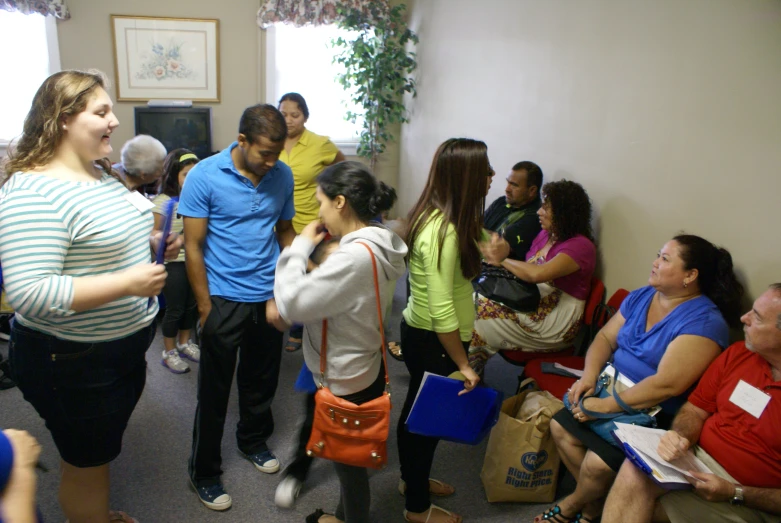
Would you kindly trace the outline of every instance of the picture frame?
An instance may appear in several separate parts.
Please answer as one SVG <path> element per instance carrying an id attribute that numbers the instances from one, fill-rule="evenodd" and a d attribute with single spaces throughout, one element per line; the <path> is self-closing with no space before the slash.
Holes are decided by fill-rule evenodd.
<path id="1" fill-rule="evenodd" d="M 153 99 L 191 100 L 201 102 L 220 102 L 219 29 L 219 19 L 196 19 L 111 15 L 111 23 L 114 49 L 117 101 L 146 101 Z"/>

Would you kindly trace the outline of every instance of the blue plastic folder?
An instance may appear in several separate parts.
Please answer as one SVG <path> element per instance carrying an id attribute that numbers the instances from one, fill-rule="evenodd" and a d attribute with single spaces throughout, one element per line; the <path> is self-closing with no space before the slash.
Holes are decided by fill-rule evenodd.
<path id="1" fill-rule="evenodd" d="M 156 255 L 156 264 L 163 264 L 165 260 L 166 243 L 171 231 L 172 225 L 174 218 L 174 212 L 176 205 L 179 201 L 179 197 L 174 197 L 169 200 L 164 207 L 165 219 L 162 233 L 162 237 Z"/>
<path id="2" fill-rule="evenodd" d="M 497 423 L 502 401 L 502 395 L 499 391 L 486 387 L 478 387 L 458 397 L 458 393 L 465 387 L 462 381 L 426 372 L 406 422 L 409 431 L 413 433 L 476 446 L 488 434 L 493 426 Z"/>

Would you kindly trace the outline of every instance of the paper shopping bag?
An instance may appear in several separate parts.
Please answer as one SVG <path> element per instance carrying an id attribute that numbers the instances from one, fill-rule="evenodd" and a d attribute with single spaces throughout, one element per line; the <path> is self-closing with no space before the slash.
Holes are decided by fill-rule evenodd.
<path id="1" fill-rule="evenodd" d="M 481 479 L 489 502 L 552 502 L 555 497 L 560 458 L 550 431 L 550 421 L 553 416 L 564 404 L 548 392 L 536 390 L 525 390 L 503 402 L 498 422 L 491 431 L 481 474 Z"/>

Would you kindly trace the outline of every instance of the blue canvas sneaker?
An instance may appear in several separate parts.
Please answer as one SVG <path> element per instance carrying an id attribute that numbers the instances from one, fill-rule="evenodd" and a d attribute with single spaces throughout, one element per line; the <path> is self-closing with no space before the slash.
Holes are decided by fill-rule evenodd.
<path id="1" fill-rule="evenodd" d="M 222 485 L 220 484 L 198 487 L 191 481 L 191 486 L 196 492 L 201 502 L 208 508 L 217 511 L 221 511 L 226 510 L 232 506 L 232 499 L 227 493 Z"/>
<path id="2" fill-rule="evenodd" d="M 246 454 L 240 451 L 239 452 L 240 455 L 251 462 L 259 471 L 270 474 L 277 472 L 280 468 L 280 462 L 270 450 L 267 450 L 262 452 L 253 454 Z"/>

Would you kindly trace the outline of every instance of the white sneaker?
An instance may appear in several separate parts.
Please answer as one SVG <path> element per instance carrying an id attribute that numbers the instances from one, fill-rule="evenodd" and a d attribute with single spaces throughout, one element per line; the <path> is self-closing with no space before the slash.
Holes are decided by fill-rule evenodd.
<path id="1" fill-rule="evenodd" d="M 162 351 L 162 357 L 161 364 L 167 368 L 173 373 L 180 374 L 188 372 L 190 369 L 187 363 L 182 360 L 179 353 L 175 348 L 170 351 Z"/>
<path id="2" fill-rule="evenodd" d="M 275 503 L 278 507 L 288 509 L 292 508 L 298 496 L 303 485 L 301 481 L 291 475 L 288 475 L 280 482 L 276 489 L 275 496 Z"/>
<path id="3" fill-rule="evenodd" d="M 194 362 L 198 363 L 200 360 L 200 350 L 198 345 L 194 343 L 190 340 L 185 344 L 181 345 L 177 343 L 177 350 L 179 351 L 180 355 Z"/>

